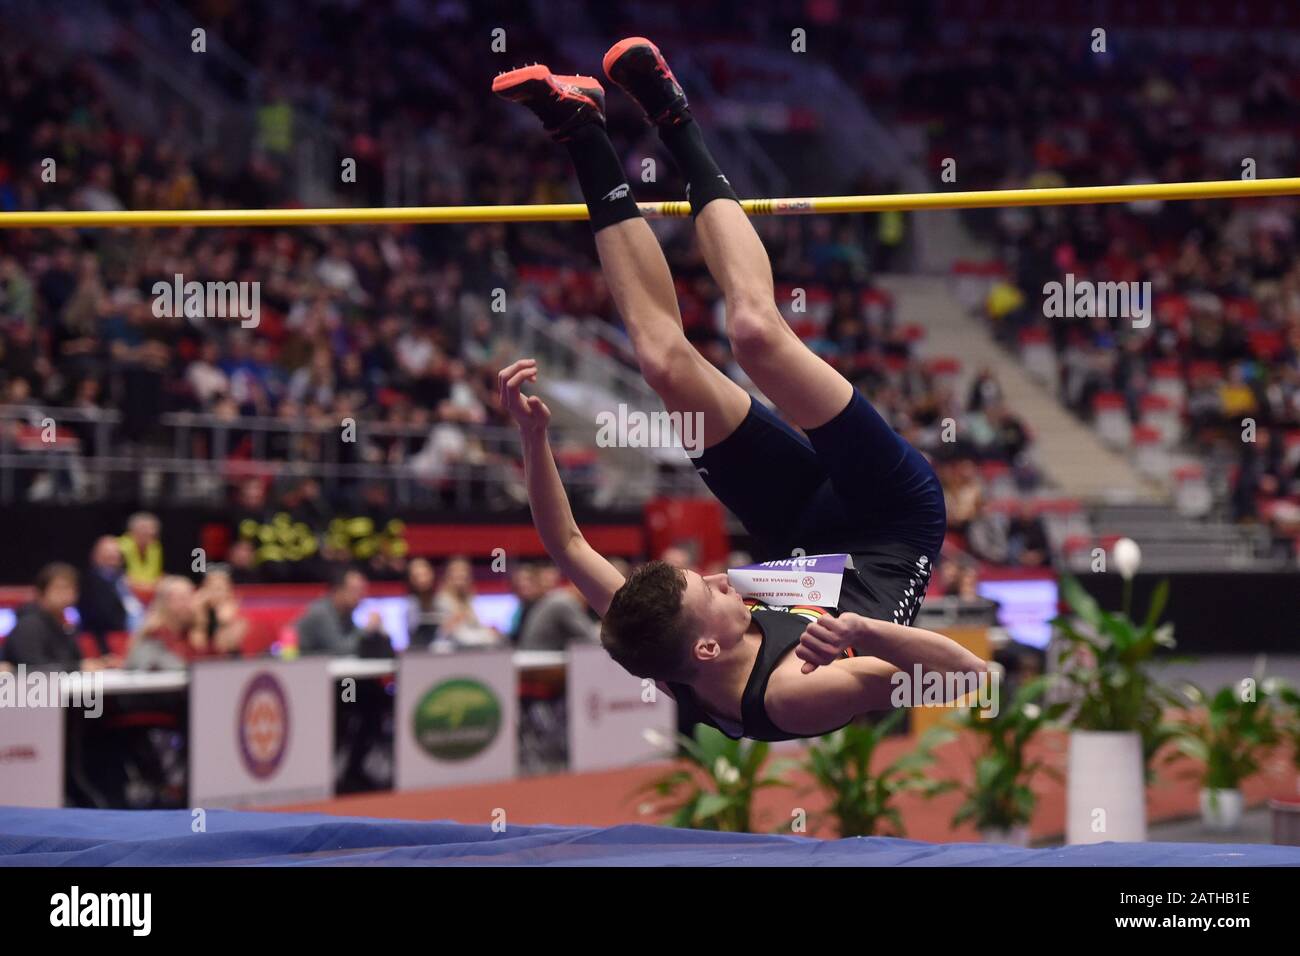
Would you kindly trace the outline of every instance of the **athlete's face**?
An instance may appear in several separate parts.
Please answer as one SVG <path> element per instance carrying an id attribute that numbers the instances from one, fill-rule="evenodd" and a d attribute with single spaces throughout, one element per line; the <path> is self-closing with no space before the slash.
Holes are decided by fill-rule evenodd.
<path id="1" fill-rule="evenodd" d="M 685 570 L 686 586 L 683 596 L 683 609 L 693 623 L 697 636 L 697 642 L 716 643 L 723 651 L 737 644 L 749 626 L 751 615 L 740 594 L 729 584 L 726 573 L 702 576 L 693 571 Z"/>

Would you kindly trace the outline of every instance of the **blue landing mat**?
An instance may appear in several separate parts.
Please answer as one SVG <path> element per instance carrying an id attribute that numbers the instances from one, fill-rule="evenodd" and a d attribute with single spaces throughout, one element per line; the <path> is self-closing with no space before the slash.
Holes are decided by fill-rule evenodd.
<path id="1" fill-rule="evenodd" d="M 1208 844 L 1106 844 L 1030 849 L 981 844 L 936 844 L 880 837 L 822 840 L 801 837 L 711 833 L 640 825 L 599 828 L 512 825 L 502 834 L 485 825 L 385 820 L 306 814 L 206 811 L 206 833 L 193 833 L 190 811 L 144 812 L 0 807 L 0 866 L 339 865 L 414 866 L 423 865 L 782 866 L 1300 866 L 1300 847 Z"/>

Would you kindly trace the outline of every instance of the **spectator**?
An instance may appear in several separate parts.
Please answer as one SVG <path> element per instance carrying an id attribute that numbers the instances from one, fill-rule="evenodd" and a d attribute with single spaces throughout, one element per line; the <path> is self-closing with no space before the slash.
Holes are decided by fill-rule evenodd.
<path id="1" fill-rule="evenodd" d="M 1010 557 L 1010 546 L 1008 522 L 1003 514 L 988 512 L 981 503 L 976 513 L 967 526 L 966 533 L 970 550 L 979 559 L 996 564 L 1006 564 Z"/>
<path id="2" fill-rule="evenodd" d="M 598 640 L 599 626 L 587 613 L 587 607 L 576 588 L 568 581 L 544 592 L 536 602 L 521 628 L 517 643 L 521 650 L 563 650 L 572 642 L 593 642 Z"/>
<path id="3" fill-rule="evenodd" d="M 204 653 L 215 656 L 239 656 L 250 622 L 241 612 L 239 600 L 234 594 L 231 569 L 224 565 L 214 565 L 208 571 L 196 594 L 195 623 L 191 638 L 194 648 L 202 648 Z"/>
<path id="4" fill-rule="evenodd" d="M 260 576 L 257 569 L 256 550 L 252 541 L 244 537 L 231 544 L 227 557 L 233 584 L 246 584 L 258 582 Z"/>
<path id="5" fill-rule="evenodd" d="M 1232 510 L 1234 519 L 1240 522 L 1256 520 L 1258 516 L 1258 505 L 1260 497 L 1274 496 L 1283 490 L 1284 479 L 1280 443 L 1276 442 L 1272 429 L 1258 428 L 1253 442 L 1242 442 L 1236 479 L 1231 491 Z"/>
<path id="6" fill-rule="evenodd" d="M 942 596 L 956 597 L 962 600 L 972 601 L 979 599 L 978 588 L 978 565 L 972 560 L 963 558 L 955 562 L 947 561 L 942 565 L 944 586 L 939 590 Z"/>
<path id="7" fill-rule="evenodd" d="M 303 656 L 316 655 L 349 656 L 358 654 L 367 638 L 384 637 L 382 620 L 377 612 L 371 614 L 364 629 L 358 628 L 352 618 L 357 607 L 366 596 L 368 581 L 364 574 L 354 569 L 345 569 L 334 574 L 328 594 L 310 604 L 297 624 L 299 651 Z"/>
<path id="8" fill-rule="evenodd" d="M 532 564 L 525 563 L 519 565 L 511 575 L 511 588 L 519 603 L 513 617 L 508 635 L 511 641 L 517 645 L 522 631 L 532 610 L 542 593 L 539 580 L 538 568 Z"/>
<path id="9" fill-rule="evenodd" d="M 673 567 L 682 570 L 693 568 L 694 562 L 691 552 L 685 547 L 673 545 L 664 549 L 660 556 L 659 560 L 663 561 Z"/>
<path id="10" fill-rule="evenodd" d="M 983 492 L 978 477 L 977 469 L 973 461 L 964 460 L 954 464 L 949 471 L 949 480 L 944 482 L 945 504 L 950 528 L 963 533 L 979 513 L 983 504 Z"/>
<path id="11" fill-rule="evenodd" d="M 102 653 L 108 653 L 107 636 L 112 633 L 130 633 L 138 625 L 143 611 L 141 603 L 131 590 L 123 572 L 123 561 L 119 539 L 109 534 L 99 538 L 92 550 L 89 567 L 82 578 L 78 608 L 81 629 L 96 638 Z"/>
<path id="12" fill-rule="evenodd" d="M 473 647 L 494 645 L 501 642 L 502 636 L 492 628 L 483 625 L 479 620 L 473 606 L 474 590 L 471 564 L 464 557 L 452 557 L 445 566 L 442 577 L 442 585 L 437 593 L 435 607 L 440 616 L 442 633 L 458 647 Z"/>
<path id="13" fill-rule="evenodd" d="M 1041 517 L 1034 513 L 1028 503 L 1022 500 L 1017 507 L 1014 515 L 1007 528 L 1008 558 L 1010 563 L 1028 567 L 1039 567 L 1048 563 L 1049 553 L 1049 544 Z"/>
<path id="14" fill-rule="evenodd" d="M 994 373 L 987 366 L 981 368 L 971 384 L 968 397 L 966 411 L 971 412 L 982 412 L 987 406 L 998 404 L 1002 401 L 1002 389 Z"/>
<path id="15" fill-rule="evenodd" d="M 137 512 L 128 519 L 126 532 L 119 540 L 127 580 L 131 587 L 148 591 L 153 589 L 163 575 L 163 556 L 160 538 L 160 523 L 158 517 L 146 512 Z"/>
<path id="16" fill-rule="evenodd" d="M 985 407 L 984 414 L 989 426 L 993 433 L 992 452 L 996 459 L 1017 463 L 1029 443 L 1028 430 L 1021 420 L 1001 402 L 989 402 Z"/>
<path id="17" fill-rule="evenodd" d="M 417 558 L 409 564 L 407 575 L 408 593 L 406 611 L 408 638 L 408 648 L 416 650 L 426 650 L 438 644 L 439 628 L 439 617 L 436 607 L 435 573 L 430 562 L 422 558 Z"/>
<path id="18" fill-rule="evenodd" d="M 133 635 L 124 666 L 128 669 L 145 670 L 165 670 L 182 669 L 193 659 L 206 655 L 207 649 L 192 643 L 197 616 L 194 584 L 186 578 L 178 576 L 165 576 L 158 580 L 151 602 L 138 629 Z"/>
<path id="19" fill-rule="evenodd" d="M 51 563 L 42 568 L 35 579 L 35 600 L 19 610 L 16 624 L 3 643 L 3 659 L 16 666 L 22 664 L 30 668 L 46 668 L 61 671 L 75 671 L 81 669 L 94 669 L 94 661 L 83 662 L 74 631 L 66 619 L 65 612 L 76 603 L 78 595 L 78 577 L 76 569 L 65 563 Z"/>

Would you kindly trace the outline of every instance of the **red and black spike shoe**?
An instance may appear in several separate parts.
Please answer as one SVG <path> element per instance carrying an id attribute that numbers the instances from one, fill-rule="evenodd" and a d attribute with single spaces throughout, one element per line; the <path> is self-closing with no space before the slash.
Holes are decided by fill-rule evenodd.
<path id="1" fill-rule="evenodd" d="M 500 74 L 495 78 L 492 88 L 494 93 L 528 108 L 541 120 L 546 130 L 558 141 L 566 140 L 575 129 L 593 121 L 604 127 L 604 90 L 600 83 L 592 77 L 554 75 L 546 65 L 537 64 Z"/>
<path id="2" fill-rule="evenodd" d="M 605 54 L 603 65 L 606 75 L 640 105 L 649 120 L 657 125 L 678 123 L 688 108 L 687 99 L 680 85 L 655 44 L 643 37 L 631 37 L 619 41 Z"/>

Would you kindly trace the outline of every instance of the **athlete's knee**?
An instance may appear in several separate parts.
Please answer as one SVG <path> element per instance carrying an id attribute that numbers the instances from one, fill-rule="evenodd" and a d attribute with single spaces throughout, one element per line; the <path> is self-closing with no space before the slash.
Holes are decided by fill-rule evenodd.
<path id="1" fill-rule="evenodd" d="M 727 317 L 727 331 L 733 352 L 742 364 L 750 360 L 759 360 L 771 356 L 779 346 L 788 341 L 791 331 L 772 300 L 742 300 L 729 303 Z"/>
<path id="2" fill-rule="evenodd" d="M 698 353 L 684 336 L 670 335 L 660 340 L 646 343 L 637 353 L 643 378 L 654 391 L 662 396 L 676 393 L 690 377 L 697 374 L 696 365 Z"/>

